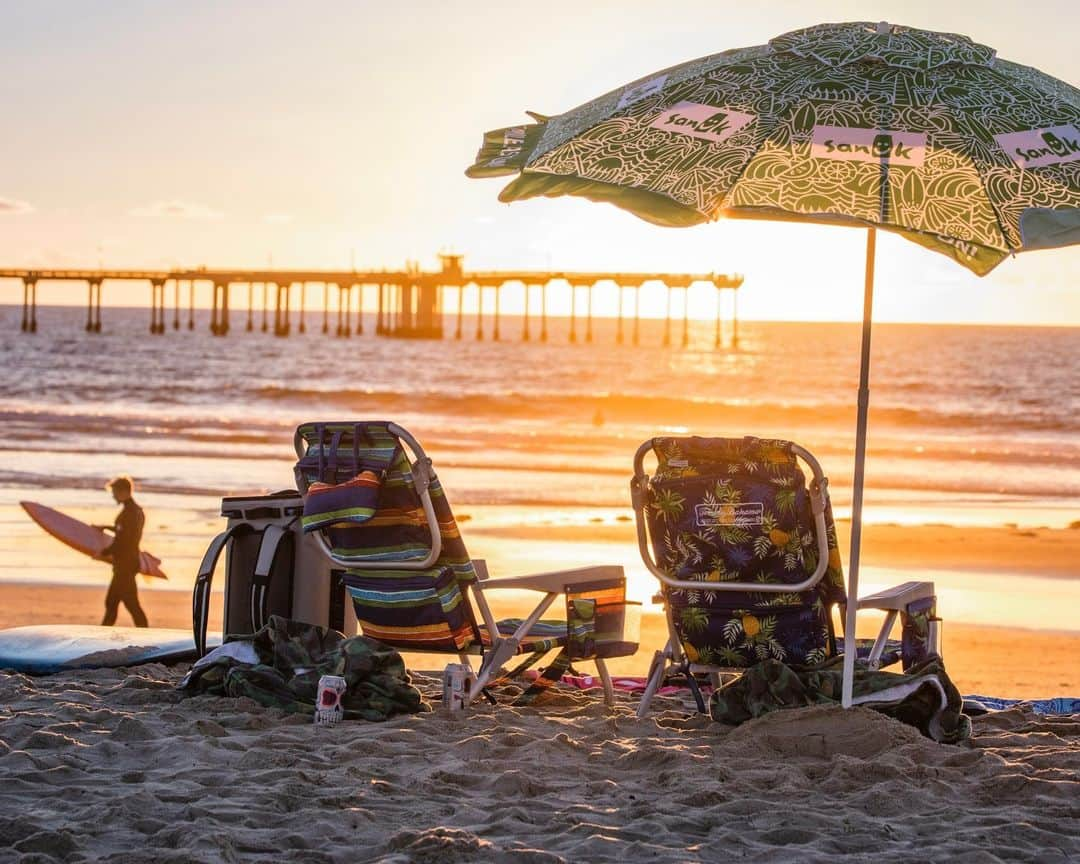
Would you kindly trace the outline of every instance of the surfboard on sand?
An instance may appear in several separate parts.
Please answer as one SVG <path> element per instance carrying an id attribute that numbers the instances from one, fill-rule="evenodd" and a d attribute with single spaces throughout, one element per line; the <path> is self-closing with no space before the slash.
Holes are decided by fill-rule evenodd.
<path id="1" fill-rule="evenodd" d="M 21 506 L 35 522 L 49 534 L 70 547 L 90 557 L 100 560 L 103 551 L 112 541 L 111 536 L 101 529 L 83 522 L 54 509 L 34 502 L 22 501 Z M 161 579 L 169 578 L 160 568 L 161 560 L 146 551 L 140 551 L 140 560 L 139 573 Z"/>
<path id="2" fill-rule="evenodd" d="M 190 630 L 159 628 L 111 627 L 90 625 L 52 624 L 27 626 L 0 630 L 0 669 L 11 669 L 28 674 L 50 674 L 66 670 L 128 666 L 151 662 L 169 663 L 195 659 L 194 637 Z M 214 647 L 220 643 L 220 634 L 210 634 L 207 646 Z"/>

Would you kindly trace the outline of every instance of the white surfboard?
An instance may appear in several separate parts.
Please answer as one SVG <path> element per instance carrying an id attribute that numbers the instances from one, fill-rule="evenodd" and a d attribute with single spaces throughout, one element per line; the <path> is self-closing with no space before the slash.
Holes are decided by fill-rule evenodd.
<path id="1" fill-rule="evenodd" d="M 129 666 L 152 662 L 177 662 L 195 658 L 194 636 L 190 630 L 161 628 L 111 627 L 92 625 L 50 624 L 18 627 L 0 630 L 0 669 L 11 669 L 30 674 L 50 674 L 66 670 Z M 208 634 L 208 647 L 214 647 L 221 642 L 220 634 Z"/>
<path id="2" fill-rule="evenodd" d="M 111 537 L 101 529 L 83 522 L 54 509 L 34 502 L 23 501 L 19 503 L 32 519 L 49 534 L 70 547 L 94 559 L 102 560 L 102 553 L 112 541 Z M 161 560 L 146 551 L 140 551 L 139 573 L 164 580 L 168 578 L 160 568 Z"/>

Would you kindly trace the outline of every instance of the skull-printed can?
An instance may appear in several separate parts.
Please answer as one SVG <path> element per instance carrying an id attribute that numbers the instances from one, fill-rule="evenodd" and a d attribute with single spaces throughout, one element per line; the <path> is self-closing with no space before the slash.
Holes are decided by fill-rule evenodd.
<path id="1" fill-rule="evenodd" d="M 347 689 L 347 683 L 343 677 L 330 675 L 322 675 L 319 681 L 314 721 L 315 725 L 323 725 L 332 726 L 342 720 L 344 715 L 344 710 L 341 699 Z"/>
<path id="2" fill-rule="evenodd" d="M 444 712 L 453 714 L 461 711 L 465 708 L 466 688 L 470 670 L 467 665 L 459 663 L 451 663 L 446 666 L 443 677 L 442 700 L 442 707 Z"/>

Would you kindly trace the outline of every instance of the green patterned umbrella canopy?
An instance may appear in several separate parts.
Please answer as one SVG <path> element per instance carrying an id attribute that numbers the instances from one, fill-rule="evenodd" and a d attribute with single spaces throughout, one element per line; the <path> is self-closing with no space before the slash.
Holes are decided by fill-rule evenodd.
<path id="1" fill-rule="evenodd" d="M 991 49 L 962 36 L 882 24 L 822 24 L 780 36 L 761 46 L 727 51 L 664 70 L 631 83 L 564 114 L 487 133 L 469 177 L 521 174 L 500 193 L 503 201 L 568 194 L 612 203 L 654 223 L 681 227 L 725 217 L 784 219 L 881 227 L 950 257 L 982 276 L 1013 252 L 1080 243 L 1080 90 L 1032 68 L 999 59 Z"/>
<path id="2" fill-rule="evenodd" d="M 654 73 L 555 118 L 529 113 L 537 122 L 488 132 L 468 177 L 518 175 L 499 195 L 502 201 L 571 195 L 612 203 L 656 224 L 683 227 L 724 217 L 792 220 L 869 227 L 848 567 L 849 598 L 857 597 L 867 419 L 875 238 L 879 227 L 950 257 L 978 275 L 986 275 L 1010 253 L 1080 244 L 1080 90 L 1036 70 L 997 58 L 994 51 L 963 36 L 879 23 L 824 24 L 785 34 L 762 46 L 727 51 Z M 856 602 L 849 602 L 846 615 L 843 705 L 851 706 Z"/>

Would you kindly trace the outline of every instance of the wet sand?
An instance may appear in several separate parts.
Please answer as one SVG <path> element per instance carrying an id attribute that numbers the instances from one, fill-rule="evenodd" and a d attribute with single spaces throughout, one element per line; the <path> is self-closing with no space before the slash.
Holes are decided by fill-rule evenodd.
<path id="1" fill-rule="evenodd" d="M 1080 634 L 1015 628 L 977 626 L 945 620 L 943 652 L 950 675 L 963 693 L 1031 699 L 1080 694 Z M 105 587 L 0 584 L 0 628 L 43 623 L 99 624 Z M 143 590 L 140 597 L 153 627 L 187 628 L 191 627 L 191 594 L 179 591 Z M 616 674 L 645 676 L 653 652 L 662 646 L 667 636 L 663 617 L 657 613 L 646 613 L 642 618 L 641 648 L 636 656 L 608 661 Z M 501 597 L 493 596 L 494 610 L 499 617 L 513 617 L 529 611 L 518 596 Z M 412 654 L 405 657 L 408 669 L 441 669 L 449 659 L 444 655 Z M 876 617 L 860 615 L 859 636 L 875 636 Z M 211 629 L 220 629 L 221 594 L 213 597 Z M 130 624 L 126 611 L 121 608 L 118 624 Z"/>

